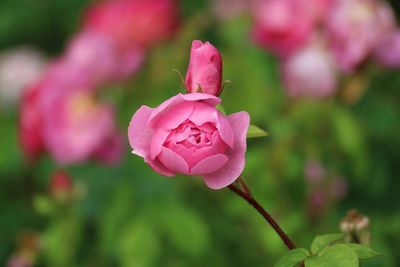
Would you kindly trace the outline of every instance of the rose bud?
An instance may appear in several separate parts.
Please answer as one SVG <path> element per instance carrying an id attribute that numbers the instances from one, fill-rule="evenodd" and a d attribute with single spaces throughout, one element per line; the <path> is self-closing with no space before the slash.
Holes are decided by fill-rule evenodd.
<path id="1" fill-rule="evenodd" d="M 208 42 L 203 43 L 203 42 L 197 40 L 193 40 L 190 55 L 190 61 L 186 76 L 185 84 L 186 88 L 189 93 L 193 93 L 197 92 L 209 94 L 219 96 L 221 92 L 222 78 L 222 58 L 218 50 L 212 45 Z"/>
<path id="2" fill-rule="evenodd" d="M 57 200 L 64 200 L 68 198 L 71 193 L 73 189 L 73 183 L 70 177 L 66 172 L 62 171 L 55 171 L 57 172 L 53 173 L 50 179 L 49 184 L 49 192 L 52 197 Z"/>
<path id="3" fill-rule="evenodd" d="M 133 116 L 128 129 L 128 138 L 134 154 L 140 156 L 157 172 L 166 176 L 172 176 L 176 174 L 195 175 L 203 176 L 204 180 L 208 187 L 216 190 L 227 186 L 234 182 L 241 174 L 245 164 L 246 136 L 249 125 L 249 115 L 245 112 L 240 112 L 226 116 L 216 109 L 221 100 L 209 94 L 195 93 L 189 94 L 179 94 L 166 101 L 156 108 L 142 106 Z"/>

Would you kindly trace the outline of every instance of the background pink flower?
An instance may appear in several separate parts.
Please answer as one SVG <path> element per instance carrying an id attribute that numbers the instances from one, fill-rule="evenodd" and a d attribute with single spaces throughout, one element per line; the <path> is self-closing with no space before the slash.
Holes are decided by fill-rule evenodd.
<path id="1" fill-rule="evenodd" d="M 395 21 L 393 13 L 389 6 L 384 1 L 370 0 L 338 0 L 331 10 L 327 20 L 327 29 L 329 36 L 330 44 L 334 52 L 337 61 L 339 65 L 344 72 L 353 72 L 359 65 L 365 61 L 375 48 L 379 42 L 395 25 Z"/>
<path id="2" fill-rule="evenodd" d="M 318 16 L 317 11 L 320 9 L 311 10 L 305 1 L 293 0 L 262 0 L 255 7 L 254 16 L 255 24 L 252 30 L 252 36 L 254 40 L 259 46 L 272 52 L 282 57 L 286 57 L 304 45 L 310 37 L 316 24 Z"/>
<path id="3" fill-rule="evenodd" d="M 283 61 L 282 68 L 283 81 L 288 95 L 292 97 L 300 97 L 323 98 L 331 95 L 336 91 L 337 85 L 337 72 L 334 60 L 328 48 L 320 41 L 316 40 L 310 44 Z"/>

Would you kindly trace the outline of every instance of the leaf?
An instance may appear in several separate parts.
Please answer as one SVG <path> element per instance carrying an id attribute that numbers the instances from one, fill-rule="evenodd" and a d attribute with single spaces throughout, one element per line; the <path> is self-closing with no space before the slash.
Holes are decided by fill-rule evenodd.
<path id="1" fill-rule="evenodd" d="M 305 259 L 310 255 L 309 251 L 303 248 L 298 248 L 290 251 L 275 264 L 275 267 L 290 267 L 294 266 Z"/>
<path id="2" fill-rule="evenodd" d="M 336 241 L 342 238 L 343 236 L 343 234 L 328 234 L 326 235 L 322 235 L 315 237 L 311 245 L 311 252 L 314 254 L 318 254 L 321 250 L 335 241 Z"/>
<path id="3" fill-rule="evenodd" d="M 247 138 L 253 138 L 264 137 L 269 135 L 269 133 L 265 131 L 254 125 L 250 125 L 247 134 Z"/>
<path id="4" fill-rule="evenodd" d="M 357 255 L 359 259 L 365 259 L 374 257 L 380 255 L 379 253 L 375 251 L 371 248 L 367 246 L 359 244 L 351 243 L 353 244 L 345 244 L 354 251 Z"/>
<path id="5" fill-rule="evenodd" d="M 322 255 L 315 256 L 309 257 L 305 259 L 305 267 L 359 267 L 359 261 L 356 253 L 345 244 L 335 245 L 330 247 L 323 251 Z"/>

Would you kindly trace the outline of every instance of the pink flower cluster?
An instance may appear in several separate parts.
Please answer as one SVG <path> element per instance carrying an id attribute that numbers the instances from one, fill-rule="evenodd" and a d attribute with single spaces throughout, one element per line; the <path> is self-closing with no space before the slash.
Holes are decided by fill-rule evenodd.
<path id="1" fill-rule="evenodd" d="M 84 18 L 80 32 L 73 37 L 64 54 L 52 63 L 38 83 L 29 87 L 22 99 L 20 117 L 20 139 L 23 150 L 28 157 L 34 160 L 45 152 L 49 153 L 55 161 L 61 164 L 70 164 L 77 163 L 90 159 L 97 159 L 103 162 L 111 164 L 118 162 L 121 156 L 122 148 L 122 136 L 117 130 L 115 123 L 115 111 L 111 105 L 99 101 L 97 89 L 102 85 L 128 78 L 135 73 L 141 65 L 146 55 L 151 48 L 162 41 L 172 36 L 178 25 L 178 9 L 176 0 L 103 0 L 89 7 Z"/>
<path id="2" fill-rule="evenodd" d="M 226 116 L 215 107 L 222 101 L 217 97 L 221 92 L 222 70 L 222 59 L 217 49 L 208 42 L 193 41 L 192 45 L 190 61 L 186 77 L 186 88 L 189 94 L 179 94 L 167 100 L 154 109 L 143 105 L 133 116 L 128 129 L 128 138 L 134 154 L 141 156 L 157 172 L 166 176 L 172 176 L 176 174 L 195 175 L 203 176 L 205 182 L 211 189 L 220 189 L 229 185 L 235 181 L 243 171 L 245 163 L 246 137 L 250 119 L 246 112 L 240 112 Z"/>
<path id="3" fill-rule="evenodd" d="M 337 81 L 340 74 L 350 74 L 356 71 L 369 60 L 373 60 L 384 67 L 393 68 L 400 67 L 400 31 L 396 26 L 395 16 L 389 5 L 383 0 L 259 0 L 253 11 L 254 17 L 254 26 L 252 30 L 252 38 L 259 46 L 277 55 L 281 60 L 281 68 L 283 75 L 283 79 L 288 95 L 294 97 L 306 97 L 323 98 L 334 94 L 337 88 Z"/>

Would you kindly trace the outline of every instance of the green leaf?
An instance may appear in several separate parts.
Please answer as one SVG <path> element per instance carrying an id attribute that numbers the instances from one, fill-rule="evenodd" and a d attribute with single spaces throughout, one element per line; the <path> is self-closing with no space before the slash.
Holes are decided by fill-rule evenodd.
<path id="1" fill-rule="evenodd" d="M 269 135 L 269 133 L 265 131 L 254 125 L 250 125 L 247 134 L 247 138 L 253 138 L 264 137 Z"/>
<path id="2" fill-rule="evenodd" d="M 329 247 L 323 251 L 322 255 L 315 256 L 309 257 L 305 259 L 305 267 L 359 267 L 359 261 L 356 253 L 345 244 L 336 245 Z"/>
<path id="3" fill-rule="evenodd" d="M 367 246 L 359 244 L 351 243 L 353 244 L 345 244 L 354 251 L 357 255 L 359 259 L 365 259 L 374 257 L 380 255 L 379 253 L 375 251 L 371 248 Z"/>
<path id="4" fill-rule="evenodd" d="M 298 248 L 290 251 L 275 264 L 275 267 L 292 267 L 294 266 L 305 259 L 310 255 L 309 251 L 303 248 Z"/>
<path id="5" fill-rule="evenodd" d="M 326 235 L 322 235 L 315 237 L 311 245 L 311 251 L 313 254 L 317 254 L 323 249 L 327 246 L 343 237 L 343 234 L 328 234 Z"/>

